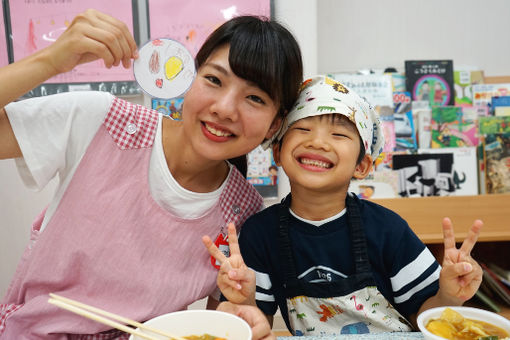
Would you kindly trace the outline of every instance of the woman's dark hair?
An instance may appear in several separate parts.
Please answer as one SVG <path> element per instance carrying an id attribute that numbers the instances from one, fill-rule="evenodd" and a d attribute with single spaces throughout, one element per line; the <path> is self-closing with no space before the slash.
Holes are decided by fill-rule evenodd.
<path id="1" fill-rule="evenodd" d="M 297 98 L 303 76 L 303 69 L 301 53 L 298 43 L 290 32 L 280 24 L 265 17 L 249 16 L 240 16 L 232 19 L 219 26 L 207 39 L 198 52 L 195 59 L 197 69 L 204 63 L 214 50 L 226 44 L 230 44 L 229 55 L 229 65 L 235 75 L 246 80 L 253 82 L 270 96 L 272 100 L 279 104 L 278 115 L 283 117 L 292 107 Z M 246 155 L 228 160 L 237 167 L 246 177 Z"/>

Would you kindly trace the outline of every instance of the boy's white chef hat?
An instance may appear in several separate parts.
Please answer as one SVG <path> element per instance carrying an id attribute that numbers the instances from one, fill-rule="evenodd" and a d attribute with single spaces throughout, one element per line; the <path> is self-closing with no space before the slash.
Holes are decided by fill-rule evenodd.
<path id="1" fill-rule="evenodd" d="M 384 138 L 380 119 L 377 113 L 366 100 L 349 88 L 341 83 L 323 75 L 318 75 L 304 81 L 297 101 L 289 113 L 285 118 L 279 131 L 270 139 L 264 142 L 262 146 L 266 148 L 280 141 L 290 126 L 295 122 L 304 118 L 318 115 L 338 113 L 347 116 L 356 126 L 365 147 L 365 153 L 372 156 L 372 161 L 376 160 L 378 156 L 382 151 L 384 144 Z"/>

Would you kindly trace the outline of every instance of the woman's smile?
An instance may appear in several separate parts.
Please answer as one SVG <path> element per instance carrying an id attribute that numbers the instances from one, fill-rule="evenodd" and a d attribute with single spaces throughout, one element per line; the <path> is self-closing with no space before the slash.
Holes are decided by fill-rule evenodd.
<path id="1" fill-rule="evenodd" d="M 226 141 L 233 137 L 235 137 L 235 135 L 229 131 L 219 126 L 212 123 L 210 123 L 202 122 L 202 130 L 204 134 L 207 138 L 217 142 Z"/>

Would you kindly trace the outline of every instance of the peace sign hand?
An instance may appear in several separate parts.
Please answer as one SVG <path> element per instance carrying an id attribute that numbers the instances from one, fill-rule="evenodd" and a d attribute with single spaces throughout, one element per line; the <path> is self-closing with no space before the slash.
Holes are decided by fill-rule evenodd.
<path id="1" fill-rule="evenodd" d="M 203 236 L 202 241 L 210 254 L 221 264 L 218 274 L 217 280 L 217 284 L 224 296 L 231 302 L 239 304 L 255 304 L 255 286 L 256 284 L 254 271 L 246 266 L 240 252 L 238 240 L 236 233 L 236 229 L 233 223 L 228 223 L 228 236 L 230 253 L 230 257 L 227 258 L 216 246 L 208 236 Z"/>
<path id="2" fill-rule="evenodd" d="M 479 236 L 483 223 L 481 220 L 475 220 L 466 238 L 459 249 L 456 248 L 455 239 L 452 223 L 449 218 L 444 218 L 442 223 L 443 227 L 444 243 L 444 256 L 439 281 L 441 295 L 450 298 L 458 299 L 462 303 L 474 296 L 480 285 L 482 280 L 482 270 L 479 264 L 472 258 L 470 254 Z"/>

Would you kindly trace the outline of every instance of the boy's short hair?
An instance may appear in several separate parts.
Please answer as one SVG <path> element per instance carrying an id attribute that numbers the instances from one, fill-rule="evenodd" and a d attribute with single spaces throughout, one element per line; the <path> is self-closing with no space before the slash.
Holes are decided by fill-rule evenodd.
<path id="1" fill-rule="evenodd" d="M 366 100 L 351 89 L 341 83 L 326 76 L 319 75 L 304 81 L 297 101 L 294 106 L 285 119 L 279 131 L 274 135 L 272 139 L 265 143 L 264 147 L 277 143 L 281 140 L 288 129 L 293 123 L 301 119 L 314 116 L 334 113 L 346 116 L 356 127 L 363 143 L 365 153 L 371 156 L 373 162 L 381 152 L 384 145 L 384 137 L 380 119 L 377 113 Z"/>

